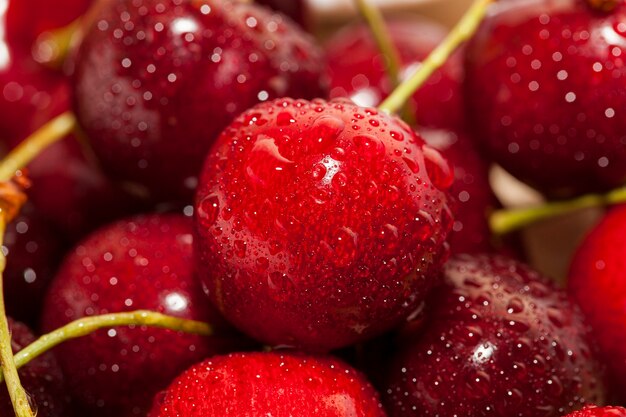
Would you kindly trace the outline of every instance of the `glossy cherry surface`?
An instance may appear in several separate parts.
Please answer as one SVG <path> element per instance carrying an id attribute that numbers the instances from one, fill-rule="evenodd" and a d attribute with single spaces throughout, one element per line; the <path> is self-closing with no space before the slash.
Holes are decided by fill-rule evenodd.
<path id="1" fill-rule="evenodd" d="M 423 301 L 428 291 L 437 280 L 441 265 L 447 253 L 446 237 L 452 224 L 447 191 L 455 178 L 448 162 L 401 121 L 370 108 L 361 108 L 346 100 L 329 102 L 280 99 L 259 105 L 241 115 L 221 135 L 207 159 L 196 200 L 197 251 L 201 277 L 212 301 L 229 320 L 248 334 L 273 345 L 294 345 L 316 350 L 326 350 L 348 345 L 388 330 L 410 315 Z"/>
<path id="2" fill-rule="evenodd" d="M 37 417 L 67 417 L 68 411 L 67 400 L 63 385 L 63 376 L 60 368 L 53 354 L 48 352 L 30 362 L 18 371 L 22 385 L 29 395 L 37 411 Z M 14 353 L 18 352 L 31 343 L 35 341 L 35 334 L 25 325 L 9 318 L 9 327 L 12 337 L 11 346 Z M 14 417 L 15 415 L 6 387 L 0 391 L 0 417 Z"/>
<path id="3" fill-rule="evenodd" d="M 501 2 L 484 22 L 467 51 L 466 95 L 468 119 L 473 125 L 476 137 L 494 160 L 517 177 L 552 197 L 565 197 L 575 194 L 612 188 L 626 182 L 626 119 L 622 113 L 626 107 L 626 95 L 622 94 L 626 78 L 626 4 L 619 1 L 616 9 L 608 14 L 594 11 L 581 0 L 534 0 Z"/>
<path id="4" fill-rule="evenodd" d="M 587 406 L 582 409 L 569 414 L 565 417 L 626 417 L 626 409 L 621 407 L 613 406 L 598 407 L 594 406 Z"/>
<path id="5" fill-rule="evenodd" d="M 191 199 L 203 161 L 211 145 L 222 130 L 240 113 L 255 104 L 273 98 L 285 96 L 311 98 L 325 96 L 324 82 L 321 77 L 324 67 L 321 51 L 303 31 L 277 14 L 256 5 L 218 0 L 114 0 L 109 3 L 94 20 L 86 35 L 75 62 L 75 111 L 105 169 L 115 178 L 141 185 L 157 200 Z"/>
<path id="6" fill-rule="evenodd" d="M 419 335 L 398 354 L 390 368 L 385 397 L 389 414 L 394 417 L 458 415 L 487 416 L 561 416 L 588 403 L 604 403 L 602 368 L 596 361 L 592 352 L 588 329 L 578 308 L 569 299 L 566 294 L 530 268 L 504 257 L 461 255 L 450 260 L 444 270 L 444 284 L 430 299 L 431 310 L 427 312 L 425 326 Z"/>
<path id="7" fill-rule="evenodd" d="M 224 416 L 277 417 L 306 416 L 329 417 L 385 417 L 378 394 L 360 373 L 335 358 L 276 351 L 265 353 L 233 354 L 211 358 L 190 368 L 175 380 L 166 391 L 157 397 L 150 417 L 220 417 Z"/>
<path id="8" fill-rule="evenodd" d="M 606 364 L 613 378 L 611 386 L 622 401 L 626 399 L 626 312 L 624 308 L 626 301 L 626 260 L 623 255 L 626 250 L 626 206 L 621 206 L 611 210 L 602 221 L 586 238 L 574 256 L 568 279 L 568 288 L 573 297 L 577 300 L 591 324 L 603 354 L 601 357 Z"/>
<path id="9" fill-rule="evenodd" d="M 74 248 L 62 265 L 48 293 L 42 318 L 44 329 L 49 331 L 78 318 L 100 314 L 145 309 L 176 316 L 219 324 L 219 317 L 208 305 L 193 271 L 192 248 L 193 240 L 191 219 L 178 215 L 150 215 L 121 221 L 100 229 Z M 141 328 L 118 328 L 96 332 L 89 336 L 65 343 L 57 348 L 57 356 L 67 378 L 68 386 L 73 397 L 88 408 L 87 415 L 140 415 L 146 411 L 154 394 L 165 387 L 178 374 L 191 364 L 213 354 L 224 352 L 230 341 L 220 336 L 209 338 L 175 333 L 168 330 Z"/>
<path id="10" fill-rule="evenodd" d="M 358 104 L 364 106 L 377 106 L 393 89 L 386 70 L 387 64 L 372 36 L 370 29 L 362 23 L 342 30 L 330 39 L 326 44 L 331 85 L 331 97 L 349 97 Z M 436 71 L 430 79 L 414 94 L 411 104 L 415 111 L 415 118 L 420 126 L 436 128 L 459 128 L 463 123 L 463 112 L 461 84 L 463 73 L 461 54 L 457 53 L 451 56 L 440 70 Z M 401 73 L 402 79 L 406 78 L 416 70 L 421 62 L 443 39 L 447 33 L 446 29 L 432 22 L 414 17 L 410 19 L 398 19 L 389 21 L 387 28 L 392 39 L 404 64 Z"/>

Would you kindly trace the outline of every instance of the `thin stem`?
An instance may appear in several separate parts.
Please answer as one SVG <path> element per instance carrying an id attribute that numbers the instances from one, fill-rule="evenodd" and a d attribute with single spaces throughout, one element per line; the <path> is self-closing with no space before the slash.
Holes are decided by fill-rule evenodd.
<path id="1" fill-rule="evenodd" d="M 599 194 L 592 194 L 583 196 L 567 201 L 560 201 L 547 203 L 541 206 L 526 208 L 499 210 L 493 213 L 490 219 L 490 226 L 492 231 L 498 235 L 502 235 L 519 230 L 529 225 L 540 221 L 590 208 L 626 203 L 626 187 L 622 187 L 609 192 L 603 195 Z"/>
<path id="2" fill-rule="evenodd" d="M 14 410 L 17 417 L 35 417 L 35 412 L 31 409 L 27 393 L 22 386 L 20 380 L 17 370 L 12 350 L 11 337 L 5 309 L 3 285 L 2 275 L 6 266 L 6 257 L 0 249 L 0 364 Z M 0 247 L 2 246 L 6 227 L 6 222 L 4 214 L 0 213 Z"/>
<path id="3" fill-rule="evenodd" d="M 82 16 L 65 26 L 51 31 L 43 32 L 37 39 L 32 50 L 32 55 L 38 63 L 55 68 L 61 68 L 75 40 L 75 37 L 80 33 L 83 18 Z"/>
<path id="4" fill-rule="evenodd" d="M 496 0 L 476 0 L 467 12 L 439 46 L 423 61 L 421 67 L 408 79 L 401 84 L 378 108 L 389 113 L 395 113 L 399 111 L 414 93 L 431 75 L 445 63 L 448 58 L 461 44 L 472 36 L 475 32 L 483 18 L 489 5 Z"/>
<path id="5" fill-rule="evenodd" d="M 62 139 L 72 132 L 76 125 L 76 119 L 72 112 L 66 112 L 48 122 L 35 132 L 28 137 L 7 155 L 0 163 L 0 181 L 9 181 L 17 171 L 25 167 L 45 149 L 50 145 Z"/>
<path id="6" fill-rule="evenodd" d="M 82 318 L 72 322 L 41 337 L 23 349 L 15 355 L 15 363 L 18 369 L 63 342 L 88 335 L 100 329 L 124 326 L 148 326 L 204 336 L 209 336 L 213 334 L 213 328 L 206 323 L 169 316 L 146 310 L 139 310 L 131 312 L 115 313 Z"/>

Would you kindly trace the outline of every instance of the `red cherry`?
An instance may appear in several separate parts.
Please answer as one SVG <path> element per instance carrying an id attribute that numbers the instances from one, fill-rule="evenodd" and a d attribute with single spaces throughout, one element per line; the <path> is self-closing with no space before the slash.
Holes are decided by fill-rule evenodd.
<path id="1" fill-rule="evenodd" d="M 296 22 L 306 27 L 306 7 L 303 0 L 257 0 L 257 3 L 271 7 L 273 9 L 281 12 L 288 16 Z"/>
<path id="2" fill-rule="evenodd" d="M 151 417 L 173 417 L 177 416 L 194 417 L 252 416 L 290 417 L 295 416 L 338 417 L 385 417 L 378 394 L 361 374 L 339 360 L 329 357 L 315 356 L 286 352 L 263 353 L 233 354 L 215 357 L 194 366 L 177 378 L 164 393 L 156 397 Z"/>
<path id="3" fill-rule="evenodd" d="M 87 33 L 75 63 L 75 111 L 105 169 L 116 178 L 137 183 L 145 187 L 159 200 L 190 199 L 197 182 L 197 176 L 208 151 L 217 136 L 238 114 L 257 103 L 274 97 L 289 96 L 306 98 L 324 96 L 324 89 L 320 76 L 324 67 L 321 53 L 307 34 L 278 15 L 256 5 L 214 0 L 197 1 L 185 0 L 116 0 L 108 3 Z"/>
<path id="4" fill-rule="evenodd" d="M 624 60 L 626 27 L 626 5 L 621 1 L 613 13 L 596 13 L 582 1 L 572 0 L 563 1 L 534 0 L 502 2 L 484 22 L 467 51 L 467 71 L 466 94 L 469 119 L 473 124 L 476 136 L 494 160 L 517 177 L 550 196 L 559 197 L 612 188 L 626 182 L 626 119 L 621 112 L 626 108 L 626 95 L 621 93 L 626 79 L 626 65 Z"/>
<path id="5" fill-rule="evenodd" d="M 557 289 L 552 283 L 524 265 L 503 257 L 463 255 L 450 260 L 444 271 L 445 284 L 430 299 L 432 309 L 418 338 L 406 345 L 396 358 L 389 375 L 386 392 L 386 401 L 390 415 L 398 417 L 423 416 L 561 416 L 590 402 L 603 403 L 604 397 L 601 368 L 595 360 L 588 339 L 588 330 L 578 309 L 562 290 Z"/>
<path id="6" fill-rule="evenodd" d="M 65 260 L 52 284 L 47 296 L 42 317 L 44 330 L 49 331 L 82 317 L 108 313 L 146 309 L 185 318 L 220 324 L 219 318 L 205 302 L 200 285 L 193 272 L 192 251 L 192 224 L 190 219 L 176 215 L 151 215 L 118 222 L 97 231 L 76 247 Z M 145 412 L 154 394 L 165 387 L 174 377 L 191 364 L 213 354 L 223 352 L 232 344 L 232 340 L 219 336 L 208 338 L 174 333 L 166 330 L 142 328 L 118 328 L 99 331 L 89 336 L 65 343 L 58 348 L 57 355 L 67 379 L 71 394 L 77 401 L 89 407 L 89 416 L 101 411 L 104 415 L 136 415 Z"/>
<path id="7" fill-rule="evenodd" d="M 386 71 L 386 62 L 373 38 L 371 31 L 367 26 L 360 24 L 342 30 L 327 42 L 328 63 L 331 82 L 331 97 L 349 97 L 361 106 L 377 106 L 393 89 Z M 460 86 L 463 74 L 461 56 L 459 52 L 450 57 L 444 66 L 439 70 L 414 94 L 412 102 L 416 112 L 415 116 L 420 126 L 439 128 L 459 128 L 463 123 L 462 95 Z M 447 31 L 435 23 L 418 18 L 388 21 L 387 28 L 404 64 L 402 71 L 403 78 L 412 74 L 422 61 L 444 38 Z"/>
<path id="8" fill-rule="evenodd" d="M 28 204 L 22 209 L 22 213 L 8 226 L 4 238 L 4 248 L 6 249 L 7 261 L 6 269 L 3 276 L 4 282 L 7 311 L 11 316 L 35 325 L 39 317 L 43 298 L 63 252 L 64 246 L 64 241 L 61 234 L 46 221 Z"/>
<path id="9" fill-rule="evenodd" d="M 621 407 L 609 406 L 601 407 L 591 406 L 587 406 L 580 410 L 570 413 L 565 417 L 626 417 L 626 409 Z"/>
<path id="10" fill-rule="evenodd" d="M 19 370 L 20 379 L 23 386 L 36 406 L 38 417 L 66 417 L 68 412 L 63 384 L 63 376 L 55 358 L 52 353 L 46 353 L 33 360 Z M 27 326 L 9 318 L 9 328 L 12 337 L 11 344 L 12 349 L 15 354 L 36 340 L 35 336 Z M 6 386 L 0 391 L 0 417 L 14 417 L 15 415 Z"/>
<path id="11" fill-rule="evenodd" d="M 621 206 L 611 210 L 602 221 L 588 236 L 574 255 L 569 274 L 568 286 L 571 294 L 578 301 L 592 326 L 602 352 L 604 360 L 613 378 L 612 386 L 622 400 L 626 400 L 626 312 L 624 308 L 626 304 L 626 282 L 623 278 L 626 271 L 626 260 L 624 256 L 626 249 L 626 206 Z"/>
<path id="12" fill-rule="evenodd" d="M 449 160 L 454 167 L 455 179 L 450 191 L 454 199 L 453 209 L 455 221 L 448 241 L 450 245 L 452 253 L 485 253 L 494 251 L 493 240 L 488 222 L 488 214 L 500 205 L 489 184 L 489 166 L 476 150 L 471 140 L 464 134 L 443 130 L 420 129 L 420 132 L 428 144 L 439 150 L 445 158 Z"/>
<path id="13" fill-rule="evenodd" d="M 398 119 L 371 109 L 361 108 L 346 100 L 329 102 L 282 99 L 258 105 L 240 116 L 221 135 L 207 159 L 196 200 L 197 251 L 201 277 L 212 301 L 230 321 L 253 337 L 274 345 L 293 345 L 321 351 L 349 345 L 376 335 L 395 326 L 419 307 L 437 277 L 448 248 L 444 242 L 451 224 L 447 190 L 453 182 L 453 172 L 445 159 Z"/>

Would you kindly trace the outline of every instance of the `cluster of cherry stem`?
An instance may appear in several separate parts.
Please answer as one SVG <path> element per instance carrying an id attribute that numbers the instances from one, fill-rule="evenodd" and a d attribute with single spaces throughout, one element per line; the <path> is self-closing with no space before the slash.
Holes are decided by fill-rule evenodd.
<path id="1" fill-rule="evenodd" d="M 17 370 L 29 362 L 62 342 L 87 335 L 99 329 L 130 325 L 154 327 L 207 336 L 213 333 L 211 326 L 206 323 L 178 318 L 144 310 L 95 316 L 80 319 L 41 337 L 13 356 L 8 321 L 5 310 L 2 277 L 6 264 L 5 254 L 0 250 L 0 363 L 1 367 L 0 382 L 5 381 L 17 417 L 34 417 L 35 413 L 21 384 Z M 368 24 L 380 50 L 387 60 L 388 76 L 397 89 L 378 107 L 388 113 L 400 112 L 412 96 L 434 72 L 442 66 L 453 52 L 473 35 L 483 18 L 490 3 L 496 0 L 476 0 L 440 45 L 424 60 L 419 68 L 412 76 L 400 82 L 401 62 L 398 52 L 394 46 L 379 10 L 369 4 L 367 0 L 354 0 L 357 7 Z M 490 220 L 493 233 L 504 234 L 519 229 L 535 221 L 579 210 L 583 208 L 609 205 L 626 201 L 626 188 L 621 188 L 604 195 L 587 195 L 571 201 L 548 203 L 542 206 L 523 209 L 495 211 Z M 76 117 L 70 112 L 66 112 L 50 121 L 26 139 L 0 162 L 0 183 L 10 182 L 15 174 L 25 167 L 50 145 L 64 138 L 77 128 Z M 10 218 L 0 200 L 0 247 Z M 405 109 L 405 117 L 413 113 Z"/>

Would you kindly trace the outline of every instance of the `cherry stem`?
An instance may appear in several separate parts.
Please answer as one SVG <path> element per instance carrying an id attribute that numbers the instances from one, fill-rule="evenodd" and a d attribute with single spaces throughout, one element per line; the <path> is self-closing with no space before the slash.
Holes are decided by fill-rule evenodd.
<path id="1" fill-rule="evenodd" d="M 540 206 L 524 208 L 510 209 L 504 209 L 496 211 L 490 216 L 490 227 L 494 234 L 501 235 L 507 234 L 524 228 L 532 224 L 540 221 L 590 208 L 603 207 L 622 203 L 626 203 L 626 187 L 616 189 L 605 194 L 590 194 L 566 201 L 562 201 L 550 202 Z"/>
<path id="2" fill-rule="evenodd" d="M 34 44 L 32 51 L 33 56 L 37 62 L 52 68 L 61 68 L 71 48 L 75 41 L 76 34 L 80 32 L 82 21 L 82 16 L 69 24 L 63 27 L 50 31 L 43 32 L 37 39 Z"/>
<path id="3" fill-rule="evenodd" d="M 42 336 L 15 355 L 15 364 L 18 369 L 63 342 L 88 335 L 100 329 L 124 326 L 147 326 L 203 336 L 212 336 L 213 328 L 207 323 L 170 316 L 146 310 L 138 310 L 131 312 L 115 313 L 81 318 Z M 4 379 L 0 378 L 0 383 Z"/>
<path id="4" fill-rule="evenodd" d="M 390 113 L 397 113 L 410 98 L 437 69 L 444 65 L 449 56 L 464 42 L 470 38 L 476 31 L 486 13 L 488 6 L 496 0 L 476 0 L 465 14 L 440 45 L 437 46 L 422 63 L 420 67 L 414 74 L 395 89 L 391 94 L 379 107 L 380 110 Z"/>
<path id="5" fill-rule="evenodd" d="M 17 417 L 35 417 L 36 413 L 32 410 L 27 393 L 21 384 L 12 350 L 11 336 L 7 319 L 4 299 L 3 280 L 2 276 L 6 266 L 6 257 L 0 249 L 0 364 L 14 410 Z M 7 222 L 4 213 L 0 213 L 0 247 L 2 246 Z"/>
<path id="6" fill-rule="evenodd" d="M 73 131 L 76 126 L 76 119 L 73 113 L 69 112 L 65 112 L 48 122 L 24 140 L 3 159 L 0 163 L 0 181 L 9 181 L 15 174 L 19 170 L 25 167 L 43 151 L 52 144 L 64 138 Z"/>

